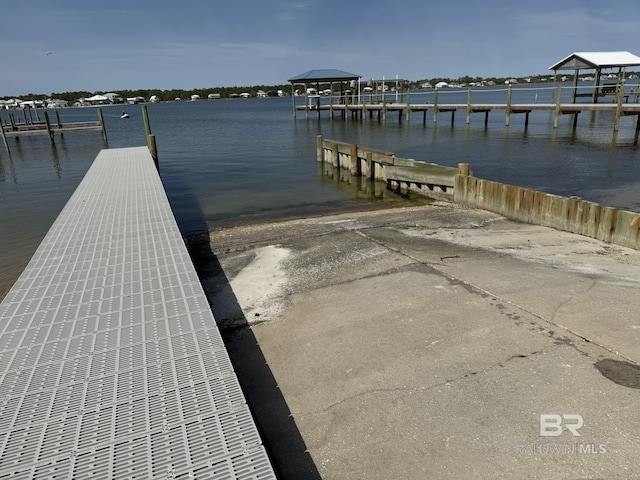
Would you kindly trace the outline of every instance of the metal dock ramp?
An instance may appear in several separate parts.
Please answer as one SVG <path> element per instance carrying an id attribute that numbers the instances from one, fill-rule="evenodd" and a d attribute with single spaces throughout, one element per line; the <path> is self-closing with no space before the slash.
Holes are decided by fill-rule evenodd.
<path id="1" fill-rule="evenodd" d="M 261 479 L 276 478 L 173 215 L 153 161 L 146 147 L 102 151 L 34 254 L 29 264 L 0 306 L 0 479 L 150 479 Z"/>

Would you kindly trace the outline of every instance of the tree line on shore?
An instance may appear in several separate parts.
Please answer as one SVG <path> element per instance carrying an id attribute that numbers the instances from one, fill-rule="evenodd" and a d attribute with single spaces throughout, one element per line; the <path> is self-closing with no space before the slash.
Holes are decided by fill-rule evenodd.
<path id="1" fill-rule="evenodd" d="M 176 99 L 189 100 L 193 94 L 205 99 L 211 94 L 216 94 L 222 98 L 226 98 L 248 92 L 254 98 L 259 90 L 270 96 L 277 96 L 279 90 L 287 94 L 291 93 L 291 84 L 281 84 L 279 85 L 266 85 L 198 88 L 190 89 L 152 89 L 118 90 L 114 91 L 123 99 L 137 97 L 141 97 L 148 100 L 151 96 L 155 96 L 161 101 L 172 101 Z M 538 75 L 529 77 L 491 77 L 485 78 L 477 76 L 465 76 L 454 78 L 439 77 L 414 81 L 402 80 L 404 88 L 413 89 L 427 88 L 442 82 L 453 85 L 467 86 L 472 85 L 496 85 L 508 83 L 514 80 L 518 83 L 542 83 L 555 81 L 553 75 Z M 107 91 L 103 92 L 73 91 L 47 94 L 38 94 L 30 93 L 26 95 L 2 98 L 16 98 L 24 100 L 43 100 L 49 98 L 65 100 L 72 104 L 82 98 L 87 98 L 99 93 L 108 93 Z M 573 81 L 573 74 L 562 75 L 564 81 Z M 396 80 L 387 78 L 386 83 L 391 87 Z M 362 79 L 361 83 L 366 84 L 368 80 Z"/>

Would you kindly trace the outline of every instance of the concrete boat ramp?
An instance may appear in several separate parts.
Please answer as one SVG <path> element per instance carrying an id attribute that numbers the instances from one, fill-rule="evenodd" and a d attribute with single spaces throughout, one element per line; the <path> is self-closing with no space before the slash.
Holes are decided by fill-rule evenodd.
<path id="1" fill-rule="evenodd" d="M 239 226 L 217 226 L 203 242 L 202 279 L 238 375 L 275 464 L 285 478 L 362 479 L 638 479 L 637 454 L 640 447 L 640 340 L 640 252 L 544 227 L 513 222 L 495 214 L 444 203 L 423 206 Z"/>
<path id="2" fill-rule="evenodd" d="M 46 236 L 27 267 L 0 306 L 0 478 L 45 479 L 141 479 L 158 478 L 187 479 L 238 478 L 251 479 L 276 478 L 243 395 L 206 298 L 174 218 L 152 158 L 146 147 L 102 151 Z"/>

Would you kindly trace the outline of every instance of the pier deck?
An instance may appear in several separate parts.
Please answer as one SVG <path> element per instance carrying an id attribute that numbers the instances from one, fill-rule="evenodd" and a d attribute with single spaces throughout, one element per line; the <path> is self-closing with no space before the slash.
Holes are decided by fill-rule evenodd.
<path id="1" fill-rule="evenodd" d="M 0 306 L 0 478 L 44 479 L 223 478 L 276 478 L 223 343 L 214 318 L 174 218 L 152 158 L 146 147 L 102 151 L 42 242 L 27 267 Z"/>

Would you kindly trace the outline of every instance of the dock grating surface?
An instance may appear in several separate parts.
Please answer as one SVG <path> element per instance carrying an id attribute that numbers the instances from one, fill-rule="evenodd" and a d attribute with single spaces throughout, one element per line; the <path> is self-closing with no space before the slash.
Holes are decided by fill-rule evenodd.
<path id="1" fill-rule="evenodd" d="M 275 476 L 198 278 L 179 231 L 158 174 L 146 147 L 102 151 L 42 242 L 27 267 L 0 306 L 0 478 L 35 479 L 210 478 L 267 479 Z"/>

